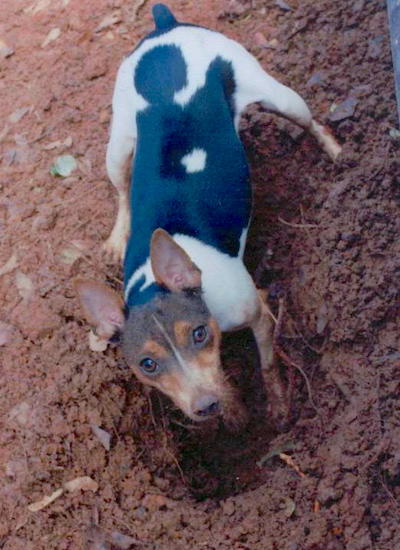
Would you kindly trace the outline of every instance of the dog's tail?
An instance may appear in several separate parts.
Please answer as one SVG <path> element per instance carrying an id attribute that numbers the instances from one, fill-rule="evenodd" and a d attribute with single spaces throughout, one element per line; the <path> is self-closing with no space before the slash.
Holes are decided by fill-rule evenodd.
<path id="1" fill-rule="evenodd" d="M 167 6 L 163 4 L 155 4 L 152 9 L 152 12 L 157 32 L 158 31 L 166 31 L 171 29 L 178 24 L 177 20 Z"/>

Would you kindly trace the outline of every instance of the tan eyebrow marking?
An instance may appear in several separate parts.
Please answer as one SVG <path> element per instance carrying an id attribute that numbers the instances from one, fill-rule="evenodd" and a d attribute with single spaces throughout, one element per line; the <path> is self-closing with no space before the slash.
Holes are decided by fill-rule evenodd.
<path id="1" fill-rule="evenodd" d="M 174 323 L 174 328 L 175 338 L 178 345 L 178 346 L 183 347 L 188 345 L 189 341 L 189 335 L 191 328 L 191 327 L 190 323 L 183 321 L 178 321 Z"/>
<path id="2" fill-rule="evenodd" d="M 168 350 L 157 342 L 153 340 L 147 340 L 144 345 L 142 349 L 142 353 L 143 355 L 148 354 L 155 357 L 156 358 L 164 358 L 168 357 Z"/>

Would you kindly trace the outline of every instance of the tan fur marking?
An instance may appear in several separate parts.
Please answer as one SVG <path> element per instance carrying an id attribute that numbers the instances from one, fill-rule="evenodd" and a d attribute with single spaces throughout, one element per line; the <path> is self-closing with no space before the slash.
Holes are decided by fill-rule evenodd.
<path id="1" fill-rule="evenodd" d="M 174 329 L 175 339 L 179 347 L 186 347 L 189 343 L 189 335 L 191 331 L 191 327 L 190 323 L 183 321 L 178 321 L 174 323 Z"/>
<path id="2" fill-rule="evenodd" d="M 153 340 L 147 340 L 144 345 L 142 349 L 142 354 L 144 355 L 148 354 L 149 355 L 153 358 L 163 359 L 168 357 L 170 354 L 166 348 L 155 341 Z"/>

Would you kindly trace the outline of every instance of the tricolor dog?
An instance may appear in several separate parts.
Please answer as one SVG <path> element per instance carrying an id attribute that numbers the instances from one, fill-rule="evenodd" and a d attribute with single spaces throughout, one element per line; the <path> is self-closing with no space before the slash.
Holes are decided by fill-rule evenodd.
<path id="1" fill-rule="evenodd" d="M 166 394 L 193 420 L 202 421 L 219 413 L 230 425 L 241 424 L 245 415 L 239 399 L 224 375 L 220 361 L 221 332 L 250 326 L 256 339 L 272 416 L 278 419 L 287 415 L 285 388 L 274 362 L 271 340 L 271 320 L 266 306 L 242 260 L 251 212 L 251 190 L 246 155 L 238 135 L 239 117 L 248 104 L 260 102 L 269 110 L 285 117 L 310 131 L 333 160 L 341 149 L 329 133 L 314 121 L 308 107 L 299 95 L 267 74 L 255 58 L 236 42 L 216 32 L 190 24 L 179 23 L 165 5 L 153 6 L 155 28 L 123 62 L 118 72 L 113 99 L 113 117 L 106 161 L 109 178 L 119 192 L 119 207 L 115 226 L 104 246 L 110 257 L 124 260 L 124 300 L 103 283 L 79 279 L 76 286 L 85 316 L 94 329 L 98 339 L 107 340 L 120 330 L 125 359 L 140 380 Z M 131 178 L 126 176 L 131 164 Z"/>

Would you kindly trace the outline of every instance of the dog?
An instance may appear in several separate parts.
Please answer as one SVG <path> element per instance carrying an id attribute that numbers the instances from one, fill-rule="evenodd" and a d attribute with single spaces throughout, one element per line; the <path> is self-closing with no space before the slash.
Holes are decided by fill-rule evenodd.
<path id="1" fill-rule="evenodd" d="M 242 426 L 246 417 L 244 406 L 222 370 L 220 358 L 221 332 L 250 327 L 255 336 L 271 414 L 277 425 L 287 419 L 289 408 L 285 385 L 280 377 L 272 349 L 272 321 L 262 293 L 256 287 L 243 262 L 243 256 L 251 213 L 251 190 L 246 156 L 238 134 L 240 115 L 247 105 L 255 102 L 309 130 L 333 161 L 340 152 L 340 146 L 324 127 L 314 120 L 307 105 L 299 95 L 267 74 L 255 58 L 238 43 L 217 32 L 178 21 L 164 4 L 153 6 L 155 28 L 122 63 L 117 76 L 113 98 L 113 114 L 106 158 L 108 176 L 118 192 L 119 204 L 115 226 L 104 246 L 106 254 L 114 261 L 124 260 L 124 300 L 104 283 L 79 278 L 75 284 L 85 317 L 94 329 L 96 343 L 102 345 L 120 331 L 125 360 L 143 384 L 156 388 L 168 396 L 189 417 L 197 423 L 220 414 L 229 426 Z M 131 164 L 131 192 L 127 174 Z"/>

